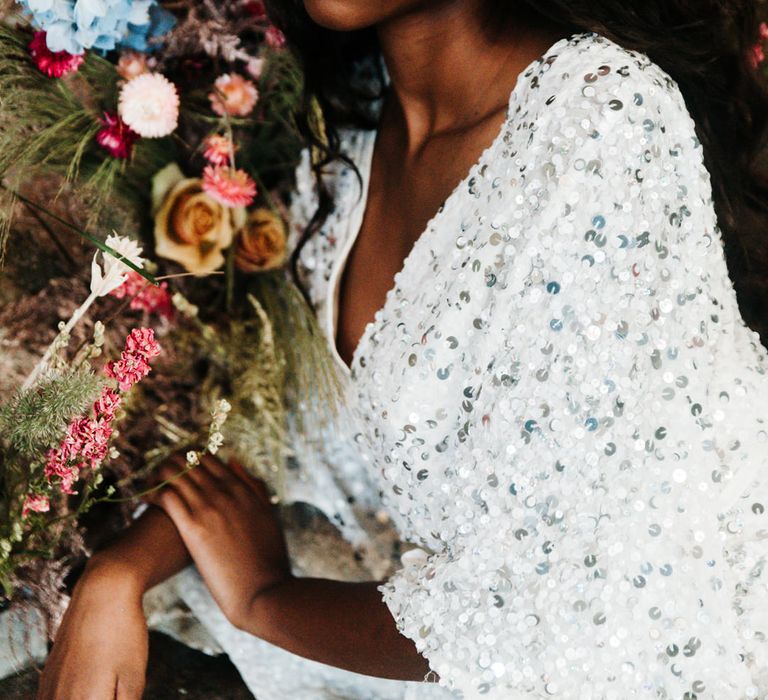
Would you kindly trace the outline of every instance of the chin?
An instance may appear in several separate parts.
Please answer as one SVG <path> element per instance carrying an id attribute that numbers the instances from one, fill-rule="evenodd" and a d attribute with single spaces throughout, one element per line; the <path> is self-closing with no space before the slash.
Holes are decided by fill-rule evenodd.
<path id="1" fill-rule="evenodd" d="M 313 21 L 325 28 L 336 31 L 353 31 L 370 27 L 380 23 L 418 4 L 423 4 L 423 0 L 360 0 L 304 0 L 305 9 Z"/>

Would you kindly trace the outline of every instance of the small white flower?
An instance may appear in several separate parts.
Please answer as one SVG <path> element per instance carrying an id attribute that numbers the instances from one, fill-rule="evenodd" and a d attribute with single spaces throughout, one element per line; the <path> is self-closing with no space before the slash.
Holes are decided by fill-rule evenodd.
<path id="1" fill-rule="evenodd" d="M 186 456 L 186 460 L 187 464 L 191 466 L 195 466 L 199 464 L 199 456 L 197 452 L 192 450 L 187 452 Z"/>
<path id="2" fill-rule="evenodd" d="M 92 261 L 91 271 L 92 275 L 90 288 L 93 295 L 101 297 L 120 287 L 126 280 L 129 267 L 112 255 L 97 251 Z M 106 238 L 106 244 L 122 256 L 138 266 L 144 264 L 141 255 L 142 251 L 136 241 L 126 237 L 113 235 Z M 101 263 L 98 262 L 101 255 Z"/>

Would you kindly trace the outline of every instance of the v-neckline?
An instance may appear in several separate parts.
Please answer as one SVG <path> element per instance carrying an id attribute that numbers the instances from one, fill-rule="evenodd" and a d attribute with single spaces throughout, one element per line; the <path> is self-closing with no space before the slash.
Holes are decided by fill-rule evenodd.
<path id="1" fill-rule="evenodd" d="M 557 40 L 549 48 L 520 71 L 508 99 L 505 117 L 498 132 L 492 141 L 481 153 L 465 175 L 446 197 L 415 240 L 409 252 L 405 257 L 398 272 L 394 275 L 392 284 L 386 293 L 383 304 L 376 312 L 372 320 L 367 323 L 352 354 L 349 366 L 338 352 L 337 340 L 340 282 L 351 250 L 360 233 L 367 204 L 372 162 L 375 145 L 379 132 L 378 128 L 362 133 L 363 143 L 357 166 L 361 177 L 361 194 L 348 217 L 348 231 L 342 251 L 333 264 L 327 286 L 325 315 L 326 331 L 333 357 L 346 376 L 351 376 L 360 354 L 368 342 L 371 331 L 386 310 L 401 278 L 424 243 L 429 233 L 435 230 L 439 220 L 450 204 L 484 166 L 488 157 L 503 139 L 512 116 L 513 102 L 521 89 L 527 73 L 538 64 L 542 63 L 553 53 L 569 43 L 576 37 L 590 32 L 579 31 Z"/>

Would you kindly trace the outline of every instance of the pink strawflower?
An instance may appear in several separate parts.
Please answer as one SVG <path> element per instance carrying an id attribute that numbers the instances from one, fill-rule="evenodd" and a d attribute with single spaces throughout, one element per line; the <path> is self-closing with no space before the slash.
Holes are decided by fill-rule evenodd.
<path id="1" fill-rule="evenodd" d="M 228 138 L 215 134 L 207 137 L 204 142 L 205 149 L 202 156 L 210 163 L 216 166 L 225 165 L 229 165 L 231 156 L 238 148 Z"/>
<path id="2" fill-rule="evenodd" d="M 258 91 L 255 84 L 251 81 L 238 74 L 223 74 L 217 78 L 214 84 L 214 90 L 208 95 L 212 110 L 220 116 L 230 115 L 228 116 L 246 117 L 252 112 L 258 99 Z"/>
<path id="3" fill-rule="evenodd" d="M 125 346 L 119 360 L 108 363 L 104 369 L 106 375 L 117 380 L 118 386 L 121 391 L 127 391 L 150 372 L 149 360 L 158 355 L 161 349 L 154 339 L 154 331 L 150 328 L 141 328 L 132 330 L 126 339 Z"/>
<path id="4" fill-rule="evenodd" d="M 252 203 L 256 195 L 257 190 L 255 182 L 244 170 L 231 168 L 223 166 L 217 166 L 207 165 L 203 171 L 203 190 L 220 203 L 226 206 L 235 208 L 248 206 Z"/>
<path id="5" fill-rule="evenodd" d="M 105 111 L 103 119 L 98 120 L 103 124 L 103 128 L 96 134 L 96 141 L 103 148 L 113 157 L 118 158 L 126 159 L 130 157 L 135 141 L 139 139 L 139 135 L 135 132 L 116 114 Z"/>
<path id="6" fill-rule="evenodd" d="M 142 137 L 155 138 L 167 136 L 175 130 L 178 124 L 179 108 L 180 102 L 177 87 L 164 76 L 158 73 L 143 73 L 124 84 L 119 95 L 118 112 L 123 121 Z"/>
<path id="7" fill-rule="evenodd" d="M 155 313 L 168 320 L 172 319 L 174 315 L 174 310 L 167 282 L 162 282 L 157 286 L 148 283 L 139 273 L 132 270 L 126 273 L 126 280 L 121 286 L 112 291 L 111 295 L 119 298 L 132 297 L 128 307 L 134 310 L 141 310 L 150 313 Z"/>
<path id="8" fill-rule="evenodd" d="M 22 518 L 26 518 L 30 511 L 39 512 L 37 513 L 48 512 L 50 509 L 50 502 L 48 496 L 29 493 L 26 498 L 22 508 Z"/>
<path id="9" fill-rule="evenodd" d="M 97 419 L 103 419 L 111 422 L 114 419 L 116 411 L 120 405 L 121 401 L 120 395 L 116 391 L 106 386 L 97 400 L 93 403 L 93 410 Z"/>
<path id="10" fill-rule="evenodd" d="M 38 69 L 47 76 L 53 78 L 60 78 L 67 73 L 76 72 L 84 60 L 84 55 L 74 55 L 64 51 L 53 52 L 48 48 L 46 40 L 46 31 L 36 31 L 31 42 L 28 46 L 28 50 Z"/>
<path id="11" fill-rule="evenodd" d="M 265 31 L 265 40 L 268 46 L 274 49 L 281 49 L 285 47 L 286 41 L 284 34 L 278 28 L 272 25 Z"/>

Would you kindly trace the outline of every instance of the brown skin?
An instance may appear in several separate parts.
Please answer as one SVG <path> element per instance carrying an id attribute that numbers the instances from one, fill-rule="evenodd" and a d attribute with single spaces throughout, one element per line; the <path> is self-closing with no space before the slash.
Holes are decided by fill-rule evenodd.
<path id="1" fill-rule="evenodd" d="M 358 673 L 403 680 L 423 680 L 430 670 L 410 639 L 400 635 L 375 583 L 352 583 L 291 576 L 282 532 L 264 485 L 246 474 L 241 466 L 206 457 L 201 465 L 159 492 L 152 505 L 116 542 L 93 558 L 75 590 L 41 680 L 38 700 L 134 700 L 142 696 L 147 650 L 146 625 L 140 608 L 143 591 L 194 561 L 220 607 L 234 625 L 297 654 Z M 519 22 L 492 35 L 484 19 L 480 0 L 306 0 L 307 9 L 317 22 L 343 31 L 376 25 L 394 90 L 384 108 L 374 153 L 367 206 L 361 230 L 345 266 L 341 287 L 337 346 L 348 363 L 366 325 L 371 320 L 425 224 L 497 134 L 504 119 L 509 95 L 521 70 L 565 34 L 552 26 Z M 178 472 L 184 463 L 180 458 L 163 465 L 160 477 Z"/>

